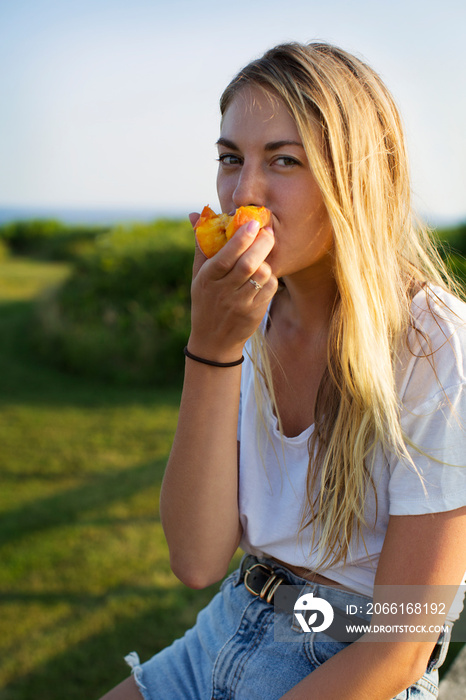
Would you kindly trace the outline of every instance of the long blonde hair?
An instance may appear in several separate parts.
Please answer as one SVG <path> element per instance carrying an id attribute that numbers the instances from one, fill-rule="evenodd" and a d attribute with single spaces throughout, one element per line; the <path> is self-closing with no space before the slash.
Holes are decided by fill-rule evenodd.
<path id="1" fill-rule="evenodd" d="M 429 282 L 448 287 L 448 275 L 426 230 L 415 220 L 412 212 L 408 162 L 400 117 L 392 97 L 378 75 L 360 59 L 336 47 L 323 43 L 300 44 L 290 43 L 275 47 L 245 67 L 224 91 L 220 104 L 222 116 L 237 92 L 249 85 L 261 87 L 284 102 L 296 122 L 312 171 L 321 190 L 333 229 L 336 279 L 339 294 L 329 332 L 327 369 L 320 385 L 315 406 L 315 429 L 309 445 L 309 462 L 306 505 L 302 528 L 312 522 L 320 526 L 320 545 L 324 552 L 322 566 L 346 560 L 350 541 L 364 523 L 364 504 L 366 491 L 370 482 L 371 461 L 376 443 L 409 459 L 400 424 L 398 400 L 394 380 L 394 364 L 397 345 L 406 334 L 410 321 L 410 301 L 414 293 Z M 255 361 L 265 373 L 273 397 L 270 367 L 263 338 L 255 338 Z"/>

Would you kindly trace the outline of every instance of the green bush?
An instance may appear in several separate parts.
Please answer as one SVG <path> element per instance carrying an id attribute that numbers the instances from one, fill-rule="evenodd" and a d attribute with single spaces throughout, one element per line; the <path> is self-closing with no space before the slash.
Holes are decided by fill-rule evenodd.
<path id="1" fill-rule="evenodd" d="M 436 230 L 435 233 L 447 255 L 450 251 L 453 254 L 458 253 L 463 256 L 466 256 L 466 222 L 465 222 L 454 227 L 448 228 L 441 228 Z"/>
<path id="2" fill-rule="evenodd" d="M 453 227 L 447 228 L 440 228 L 433 231 L 434 240 L 437 243 L 439 252 L 453 276 L 454 279 L 463 290 L 466 296 L 466 222 Z"/>
<path id="3" fill-rule="evenodd" d="M 96 236 L 87 253 L 76 256 L 72 275 L 62 287 L 56 288 L 40 301 L 31 333 L 35 349 L 43 356 L 66 371 L 119 383 L 156 385 L 175 383 L 181 378 L 184 364 L 182 349 L 188 338 L 190 326 L 190 287 L 193 250 L 193 233 L 188 221 L 159 220 L 151 224 L 137 224 L 127 227 L 122 226 Z M 456 251 L 463 239 L 464 226 L 452 231 L 440 231 L 437 236 L 448 243 L 444 253 L 451 268 L 459 279 L 466 282 L 466 260 Z M 59 227 L 50 226 L 50 235 L 45 226 L 37 237 L 59 240 Z"/>
<path id="4" fill-rule="evenodd" d="M 0 262 L 7 259 L 8 258 L 10 253 L 10 249 L 6 241 L 4 240 L 0 237 Z"/>
<path id="5" fill-rule="evenodd" d="M 466 288 L 466 258 L 461 255 L 457 254 L 450 254 L 447 259 L 448 265 L 455 279 Z"/>
<path id="6" fill-rule="evenodd" d="M 93 254 L 80 258 L 76 264 L 74 272 L 64 285 L 39 300 L 32 336 L 34 345 L 41 354 L 68 371 L 120 383 L 145 384 L 169 384 L 181 378 L 184 364 L 182 349 L 187 340 L 190 326 L 190 287 L 193 252 L 193 232 L 188 222 L 161 220 L 149 225 L 141 224 L 118 228 L 97 238 Z"/>
<path id="7" fill-rule="evenodd" d="M 57 220 L 38 219 L 21 221 L 6 224 L 0 227 L 0 241 L 6 242 L 13 253 L 49 260 L 72 260 L 91 251 L 97 236 L 108 230 L 108 227 L 86 226 L 69 226 Z"/>

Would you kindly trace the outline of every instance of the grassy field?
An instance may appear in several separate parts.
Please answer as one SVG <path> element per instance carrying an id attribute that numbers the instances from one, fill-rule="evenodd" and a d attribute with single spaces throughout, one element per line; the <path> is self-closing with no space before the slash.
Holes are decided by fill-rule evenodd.
<path id="1" fill-rule="evenodd" d="M 135 649 L 144 660 L 182 633 L 194 619 L 197 611 L 211 597 L 213 590 L 193 592 L 181 585 L 170 572 L 167 549 L 158 516 L 159 485 L 175 428 L 179 391 L 129 390 L 114 389 L 57 372 L 36 362 L 23 341 L 33 298 L 48 286 L 62 280 L 68 272 L 67 266 L 14 259 L 0 264 L 0 436 L 1 452 L 0 483 L 0 700 L 52 700 L 96 698 L 129 673 L 121 657 Z"/>
<path id="2" fill-rule="evenodd" d="M 60 373 L 35 359 L 24 340 L 34 298 L 46 288 L 63 280 L 69 272 L 68 266 L 14 258 L 0 264 L 0 438 L 1 452 L 0 481 L 0 700 L 77 700 L 97 698 L 129 673 L 122 656 L 135 649 L 144 660 L 178 636 L 192 623 L 198 610 L 210 599 L 217 587 L 201 591 L 190 591 L 170 573 L 167 550 L 158 515 L 159 486 L 176 423 L 179 392 L 113 388 Z M 450 660 L 460 646 L 455 644 Z"/>

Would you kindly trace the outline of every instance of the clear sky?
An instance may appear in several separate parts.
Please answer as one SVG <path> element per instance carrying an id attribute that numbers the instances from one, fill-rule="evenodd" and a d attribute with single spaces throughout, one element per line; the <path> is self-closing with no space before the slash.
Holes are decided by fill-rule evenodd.
<path id="1" fill-rule="evenodd" d="M 406 129 L 417 209 L 433 222 L 466 220 L 466 3 L 462 0 L 389 0 L 237 0 L 226 2 L 203 0 L 0 0 L 0 206 L 143 207 L 170 212 L 197 210 L 206 203 L 218 207 L 215 191 L 216 154 L 214 144 L 218 136 L 218 98 L 225 84 L 245 63 L 281 41 L 328 40 L 362 56 L 381 74 L 400 106 Z"/>

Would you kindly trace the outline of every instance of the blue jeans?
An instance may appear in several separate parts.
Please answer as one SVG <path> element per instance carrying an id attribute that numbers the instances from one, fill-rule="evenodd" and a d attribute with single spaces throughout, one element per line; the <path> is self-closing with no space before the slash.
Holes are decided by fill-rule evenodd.
<path id="1" fill-rule="evenodd" d="M 301 680 L 349 643 L 335 641 L 322 633 L 305 632 L 296 624 L 290 625 L 290 617 L 284 613 L 277 615 L 273 605 L 251 594 L 243 584 L 238 569 L 223 582 L 219 592 L 199 614 L 195 626 L 180 639 L 141 665 L 135 652 L 126 657 L 144 700 L 277 700 Z M 358 595 L 340 589 L 309 582 L 274 564 L 275 570 L 285 574 L 289 582 L 302 588 L 302 593 L 312 592 L 340 609 L 345 609 L 345 604 L 357 602 Z M 425 674 L 417 683 L 396 696 L 396 700 L 433 700 L 438 695 L 438 666 L 443 662 L 448 644 L 439 649 L 442 658 L 432 659 Z"/>

